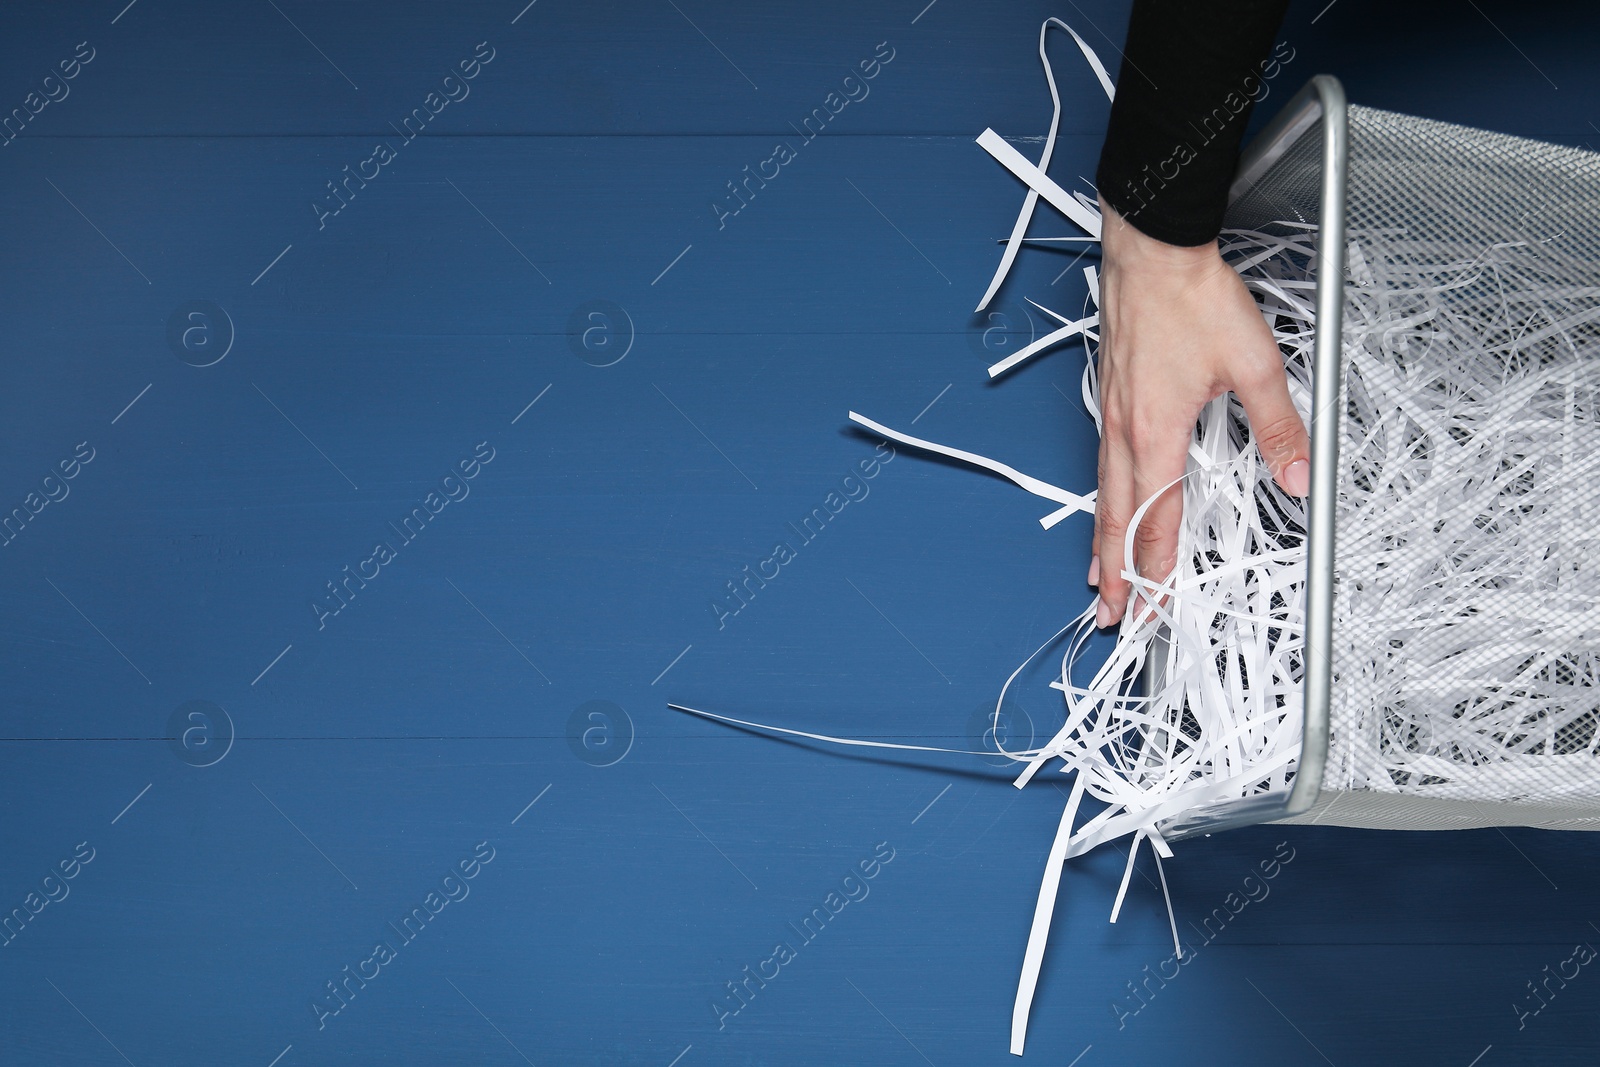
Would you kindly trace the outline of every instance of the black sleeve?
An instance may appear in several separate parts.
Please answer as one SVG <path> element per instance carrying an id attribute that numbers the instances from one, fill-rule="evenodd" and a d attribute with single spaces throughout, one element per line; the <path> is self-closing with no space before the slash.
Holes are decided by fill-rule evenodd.
<path id="1" fill-rule="evenodd" d="M 1268 94 L 1270 82 L 1294 56 L 1286 44 L 1273 51 L 1273 41 L 1286 9 L 1288 0 L 1134 0 L 1126 45 L 1096 179 L 1100 195 L 1142 233 L 1170 244 L 1192 246 L 1214 241 L 1221 227 L 1227 192 L 1237 167 L 1239 148 L 1254 102 Z"/>

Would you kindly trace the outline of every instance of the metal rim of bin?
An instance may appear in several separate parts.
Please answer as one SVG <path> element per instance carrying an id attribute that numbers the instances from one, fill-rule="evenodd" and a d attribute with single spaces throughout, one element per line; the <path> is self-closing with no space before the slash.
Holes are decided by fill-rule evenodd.
<path id="1" fill-rule="evenodd" d="M 1308 510 L 1305 623 L 1303 665 L 1303 744 L 1290 789 L 1206 805 L 1159 824 L 1163 837 L 1172 840 L 1295 816 L 1310 810 L 1318 799 L 1328 754 L 1332 672 L 1333 573 L 1340 422 L 1337 403 L 1341 388 L 1345 242 L 1345 201 L 1348 161 L 1347 100 L 1341 83 L 1331 75 L 1316 75 L 1290 100 L 1245 149 L 1229 198 L 1232 203 L 1251 189 L 1293 144 L 1320 122 L 1322 158 L 1318 212 L 1319 229 L 1315 275 L 1317 334 L 1314 342 L 1313 407 L 1311 422 L 1311 480 Z M 1166 659 L 1164 646 L 1147 660 L 1146 692 L 1154 678 L 1154 665 Z"/>

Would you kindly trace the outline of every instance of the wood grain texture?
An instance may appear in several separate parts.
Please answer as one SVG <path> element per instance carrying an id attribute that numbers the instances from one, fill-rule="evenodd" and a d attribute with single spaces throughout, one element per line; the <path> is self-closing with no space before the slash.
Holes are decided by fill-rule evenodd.
<path id="1" fill-rule="evenodd" d="M 1060 796 L 1046 780 L 1021 793 L 982 760 L 866 757 L 730 731 L 668 711 L 668 699 L 826 732 L 968 747 L 976 717 L 1015 663 L 1086 601 L 1087 522 L 1039 530 L 1040 504 L 995 479 L 902 452 L 862 479 L 876 441 L 847 427 L 846 410 L 995 456 L 1070 489 L 1093 487 L 1093 427 L 1075 406 L 1082 353 L 1065 348 L 990 386 L 983 367 L 1030 332 L 1023 296 L 1074 312 L 1086 297 L 1074 253 L 1029 249 L 988 320 L 970 318 L 1022 192 L 971 140 L 990 125 L 1033 154 L 1049 113 L 1032 43 L 1046 14 L 1078 21 L 1113 66 L 1125 5 L 566 3 L 241 3 L 12 4 L 0 48 L 0 109 L 18 106 L 85 40 L 96 54 L 0 151 L 6 339 L 0 370 L 0 508 L 50 497 L 1 551 L 0 916 L 22 909 L 0 951 L 0 1063 L 17 1064 L 1000 1064 L 1026 926 Z M 1083 1064 L 1469 1064 L 1591 1064 L 1600 981 L 1583 970 L 1519 1028 L 1513 1005 L 1596 931 L 1600 849 L 1590 838 L 1541 833 L 1386 834 L 1302 828 L 1243 830 L 1185 845 L 1166 872 L 1198 952 L 1173 981 L 1142 985 L 1172 952 L 1153 872 L 1144 863 L 1117 926 L 1104 922 L 1123 861 L 1097 854 L 1070 868 L 1030 1034 L 1029 1061 Z M 1377 4 L 1344 0 L 1291 14 L 1296 76 L 1347 70 L 1353 100 L 1578 143 L 1600 93 L 1580 43 L 1594 16 L 1493 6 L 1368 46 Z M 1105 105 L 1088 70 L 1058 54 L 1066 111 L 1052 176 L 1071 189 L 1093 170 Z M 413 141 L 392 130 L 483 40 L 495 56 Z M 811 140 L 795 129 L 884 41 L 895 55 Z M 401 146 L 331 217 L 312 207 L 381 141 Z M 794 154 L 730 216 L 729 192 L 782 144 Z M 395 957 L 318 1011 L 384 940 Z M 1037 686 L 1020 703 L 1041 734 L 1060 713 Z M 780 541 L 793 550 L 775 578 L 742 585 Z M 794 958 L 729 999 L 785 942 Z M 1259 867 L 1287 840 L 1295 858 L 1262 884 Z M 62 484 L 59 465 L 86 441 L 94 456 Z M 467 880 L 459 867 L 485 841 L 495 856 Z M 820 907 L 829 920 L 807 940 L 793 927 Z M 820 507 L 832 516 L 814 537 L 794 529 Z M 861 875 L 881 842 L 895 858 Z M 1067 232 L 1042 209 L 1035 233 Z M 63 876 L 81 842 L 95 857 Z M 461 476 L 483 442 L 494 458 Z"/>

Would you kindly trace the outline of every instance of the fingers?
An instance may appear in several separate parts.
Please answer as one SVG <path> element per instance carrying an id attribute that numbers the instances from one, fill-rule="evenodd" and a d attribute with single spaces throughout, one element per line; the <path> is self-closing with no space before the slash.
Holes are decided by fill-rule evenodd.
<path id="1" fill-rule="evenodd" d="M 1095 515 L 1095 557 L 1099 564 L 1097 575 L 1101 603 L 1097 610 L 1096 626 L 1103 628 L 1114 624 L 1124 615 L 1130 586 L 1122 576 L 1127 518 L 1132 512 L 1133 474 L 1126 445 L 1121 442 L 1122 430 L 1107 412 L 1100 444 L 1098 490 Z"/>
<path id="2" fill-rule="evenodd" d="M 1182 484 L 1167 486 L 1183 476 L 1194 418 L 1161 423 L 1159 433 L 1141 444 L 1135 456 L 1134 479 L 1135 508 L 1160 491 L 1160 495 L 1146 510 L 1134 535 L 1135 568 L 1141 577 L 1155 583 L 1163 582 L 1171 575 L 1176 562 L 1183 511 Z"/>
<path id="3" fill-rule="evenodd" d="M 1290 397 L 1286 377 L 1276 345 L 1268 339 L 1269 352 L 1253 363 L 1253 369 L 1233 382 L 1231 388 L 1243 406 L 1251 428 L 1251 435 L 1278 485 L 1292 496 L 1305 497 L 1309 491 L 1309 437 L 1305 426 Z"/>
<path id="4" fill-rule="evenodd" d="M 1193 418 L 1141 419 L 1129 426 L 1108 418 L 1107 431 L 1101 442 L 1100 487 L 1096 510 L 1095 556 L 1090 571 L 1097 578 L 1102 602 L 1097 615 L 1097 625 L 1104 628 L 1123 618 L 1134 586 L 1122 575 L 1126 565 L 1128 525 L 1137 509 L 1148 499 L 1164 489 L 1145 512 L 1133 537 L 1133 561 L 1135 573 L 1153 582 L 1165 581 L 1175 567 L 1183 507 L 1182 484 L 1167 486 L 1183 476 Z"/>

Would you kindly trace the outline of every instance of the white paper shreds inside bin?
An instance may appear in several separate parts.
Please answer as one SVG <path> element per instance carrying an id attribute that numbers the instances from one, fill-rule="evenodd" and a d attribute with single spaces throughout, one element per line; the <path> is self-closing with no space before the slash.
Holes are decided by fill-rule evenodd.
<path id="1" fill-rule="evenodd" d="M 1334 568 L 1330 740 L 1321 801 L 1303 820 L 1416 829 L 1516 823 L 1600 828 L 1600 322 L 1600 155 L 1371 109 L 1349 108 L 1347 231 L 1339 471 Z M 1255 225 L 1304 199 L 1313 158 L 1293 149 L 1231 210 L 1230 221 Z"/>

